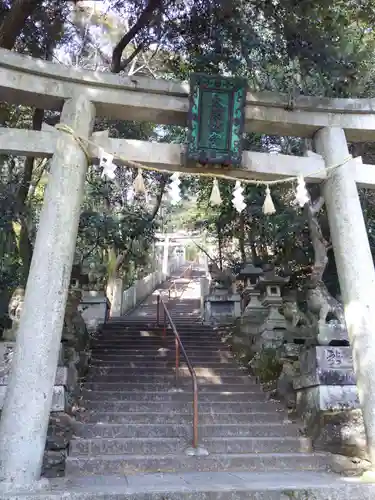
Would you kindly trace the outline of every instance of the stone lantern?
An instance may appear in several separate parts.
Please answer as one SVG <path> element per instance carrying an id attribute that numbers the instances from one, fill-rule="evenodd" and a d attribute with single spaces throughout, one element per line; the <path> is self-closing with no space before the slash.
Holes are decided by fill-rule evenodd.
<path id="1" fill-rule="evenodd" d="M 244 289 L 250 289 L 254 287 L 259 280 L 259 276 L 263 275 L 263 270 L 259 267 L 254 266 L 252 263 L 246 263 L 237 276 L 237 280 L 243 281 L 244 285 Z"/>
<path id="2" fill-rule="evenodd" d="M 282 304 L 282 300 L 281 293 L 282 287 L 288 283 L 290 278 L 277 276 L 273 267 L 267 266 L 264 271 L 262 276 L 260 277 L 256 287 L 261 292 L 262 300 L 262 304 L 267 307 L 269 306 L 280 307 Z"/>

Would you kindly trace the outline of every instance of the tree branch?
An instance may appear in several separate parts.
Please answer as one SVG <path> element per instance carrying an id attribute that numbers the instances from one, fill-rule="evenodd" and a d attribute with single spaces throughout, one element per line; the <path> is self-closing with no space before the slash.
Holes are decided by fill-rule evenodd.
<path id="1" fill-rule="evenodd" d="M 308 221 L 310 236 L 314 252 L 314 262 L 310 280 L 312 285 L 316 285 L 322 281 L 323 275 L 328 262 L 327 252 L 328 244 L 323 235 L 320 225 L 318 221 L 317 214 L 324 204 L 324 199 L 321 195 L 315 202 L 310 201 L 310 202 L 306 204 L 308 217 Z"/>
<path id="2" fill-rule="evenodd" d="M 121 71 L 125 69 L 136 57 L 143 49 L 144 47 L 144 42 L 140 43 L 130 56 L 121 63 L 120 69 Z"/>
<path id="3" fill-rule="evenodd" d="M 115 73 L 119 73 L 124 68 L 122 63 L 121 65 L 121 59 L 123 52 L 127 46 L 143 28 L 145 28 L 150 22 L 153 19 L 155 11 L 161 8 L 162 4 L 162 0 L 149 0 L 148 4 L 140 15 L 137 21 L 132 27 L 121 39 L 115 47 L 112 54 L 111 72 Z"/>
<path id="4" fill-rule="evenodd" d="M 38 6 L 43 4 L 43 0 L 14 0 L 9 11 L 5 16 L 0 26 L 0 47 L 10 50 L 14 47 L 15 43 L 23 28 L 27 19 L 35 10 Z"/>
<path id="5" fill-rule="evenodd" d="M 24 166 L 23 175 L 21 184 L 19 188 L 17 200 L 20 207 L 24 207 L 31 182 L 34 163 L 35 157 L 29 157 L 25 159 Z M 41 131 L 44 115 L 44 109 L 35 109 L 33 114 L 32 121 L 32 129 Z"/>

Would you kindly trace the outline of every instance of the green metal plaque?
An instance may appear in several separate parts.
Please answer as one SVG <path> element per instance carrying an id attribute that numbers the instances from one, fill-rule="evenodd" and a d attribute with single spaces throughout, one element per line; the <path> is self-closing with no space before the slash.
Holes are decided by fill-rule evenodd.
<path id="1" fill-rule="evenodd" d="M 190 81 L 190 92 L 188 124 L 189 128 L 187 158 L 203 164 L 240 165 L 242 161 L 242 139 L 244 124 L 247 83 L 245 79 L 235 78 L 230 78 L 200 74 L 192 74 Z"/>

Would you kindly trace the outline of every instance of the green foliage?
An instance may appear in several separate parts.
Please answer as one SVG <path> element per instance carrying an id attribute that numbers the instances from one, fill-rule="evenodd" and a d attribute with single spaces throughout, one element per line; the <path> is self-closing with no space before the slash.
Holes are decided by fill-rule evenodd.
<path id="1" fill-rule="evenodd" d="M 277 359 L 277 355 L 276 349 L 270 348 L 263 348 L 260 352 L 255 354 L 255 355 L 250 362 L 251 369 L 255 376 L 259 378 L 260 382 L 265 384 L 274 381 L 278 379 L 281 373 L 282 369 L 282 364 Z"/>
<path id="2" fill-rule="evenodd" d="M 110 0 L 106 12 L 85 10 L 72 14 L 72 2 L 52 0 L 37 7 L 28 18 L 15 44 L 15 50 L 45 59 L 52 59 L 99 71 L 110 71 L 112 50 L 127 31 L 134 28 L 122 56 L 129 59 L 137 46 L 142 48 L 124 69 L 127 75 L 187 79 L 193 70 L 241 76 L 248 78 L 250 89 L 286 92 L 292 97 L 301 93 L 338 97 L 369 96 L 374 95 L 375 0 L 334 0 L 330 1 L 282 0 L 277 2 L 244 0 L 199 0 L 182 4 L 179 0 L 164 2 L 153 0 L 154 9 L 144 24 L 138 22 L 151 0 Z M 277 212 L 272 218 L 261 213 L 265 189 L 246 185 L 245 198 L 248 207 L 240 217 L 231 204 L 233 183 L 220 182 L 223 205 L 213 208 L 208 203 L 212 183 L 206 179 L 184 178 L 182 184 L 184 201 L 175 208 L 158 199 L 165 182 L 164 176 L 156 173 L 146 173 L 151 201 L 127 199 L 135 173 L 119 167 L 116 184 L 103 180 L 94 166 L 88 172 L 85 200 L 78 233 L 76 260 L 85 267 L 96 261 L 113 270 L 119 256 L 123 257 L 122 272 L 133 276 L 135 267 L 150 265 L 155 229 L 176 230 L 184 227 L 201 231 L 219 247 L 220 260 L 232 266 L 245 259 L 271 261 L 284 270 L 302 273 L 311 262 L 311 250 L 304 213 L 293 205 L 293 189 L 283 186 L 271 190 Z M 2 158 L 0 164 L 0 225 L 1 283 L 4 288 L 25 279 L 25 240 L 31 250 L 37 228 L 48 167 L 36 160 L 32 167 L 31 190 L 23 201 L 21 195 L 26 163 L 21 158 Z M 97 119 L 95 130 L 108 129 L 111 137 L 181 143 L 186 142 L 186 128 L 178 126 L 157 126 L 153 124 Z M 299 155 L 303 152 L 304 142 L 298 138 L 246 134 L 244 142 L 245 149 Z M 5 126 L 32 128 L 33 109 L 23 106 L 1 106 L 0 119 Z M 371 192 L 362 191 L 361 196 L 371 246 L 375 249 L 375 199 Z M 375 160 L 374 147 L 368 144 L 352 146 L 369 164 Z M 0 0 L 0 23 L 4 20 L 11 6 L 9 0 Z M 58 113 L 45 113 L 44 120 L 53 124 L 59 120 Z M 321 221 L 328 238 L 326 218 L 323 212 Z"/>

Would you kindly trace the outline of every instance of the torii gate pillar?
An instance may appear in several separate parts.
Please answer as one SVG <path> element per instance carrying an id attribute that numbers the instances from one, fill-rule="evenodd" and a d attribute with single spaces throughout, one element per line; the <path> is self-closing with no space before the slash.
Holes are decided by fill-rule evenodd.
<path id="1" fill-rule="evenodd" d="M 19 327 L 10 377 L 0 424 L 0 480 L 16 485 L 27 485 L 39 479 L 41 470 L 51 406 L 67 297 L 71 274 L 88 161 L 84 152 L 76 140 L 67 133 L 61 132 L 52 161 L 26 289 L 25 300 Z M 78 136 L 89 138 L 94 124 L 95 106 L 82 95 L 65 102 L 61 116 L 62 123 L 72 128 Z"/>
<path id="2" fill-rule="evenodd" d="M 366 432 L 369 456 L 375 467 L 375 311 L 375 270 L 355 179 L 355 168 L 352 161 L 328 172 L 328 178 L 324 186 L 324 195 L 329 222 L 332 242 L 344 306 L 346 321 L 353 354 L 353 361 Z M 335 127 L 319 129 L 314 138 L 316 152 L 323 156 L 327 167 L 345 162 L 349 155 L 344 129 Z"/>

